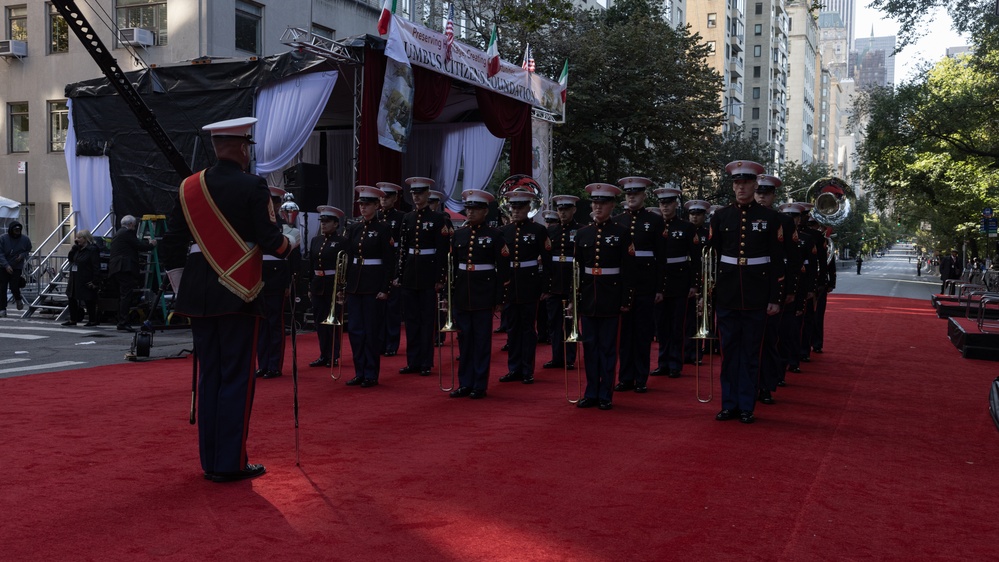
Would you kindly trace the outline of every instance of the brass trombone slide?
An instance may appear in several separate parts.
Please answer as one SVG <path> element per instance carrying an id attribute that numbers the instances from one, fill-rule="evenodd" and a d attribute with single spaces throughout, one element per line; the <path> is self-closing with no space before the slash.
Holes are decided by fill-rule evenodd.
<path id="1" fill-rule="evenodd" d="M 448 333 L 458 332 L 453 323 L 452 296 L 454 275 L 453 268 L 453 255 L 449 252 L 447 256 L 447 273 L 443 296 L 438 302 L 438 310 L 445 313 L 444 325 L 440 327 L 439 332 L 445 335 L 450 341 L 451 361 L 450 360 L 451 377 L 450 386 L 445 388 L 443 381 L 443 346 L 438 347 L 438 367 L 439 389 L 444 392 L 450 392 L 456 387 L 455 350 L 455 339 L 457 334 L 447 337 Z M 434 322 L 439 318 L 439 312 Z"/>
<path id="2" fill-rule="evenodd" d="M 571 292 L 572 290 L 571 306 L 568 300 L 564 301 L 565 312 L 563 322 L 570 323 L 570 330 L 567 335 L 564 324 L 563 328 L 564 339 L 563 346 L 563 358 L 567 357 L 568 344 L 577 344 L 579 340 L 578 294 L 580 283 L 580 271 L 579 262 L 573 260 Z M 575 364 L 577 391 L 575 399 L 571 398 L 569 389 L 570 381 L 568 363 L 564 361 L 565 395 L 568 402 L 572 404 L 578 403 L 583 394 L 581 370 L 581 349 L 577 349 L 577 354 Z"/>
<path id="3" fill-rule="evenodd" d="M 716 252 L 711 247 L 707 247 L 702 250 L 701 264 L 702 288 L 697 313 L 700 318 L 699 329 L 692 339 L 701 341 L 705 345 L 708 358 L 708 375 L 709 389 L 707 395 L 702 397 L 700 386 L 700 380 L 701 360 L 695 360 L 695 391 L 697 400 L 702 403 L 709 403 L 713 398 L 713 390 L 714 386 L 713 377 L 714 370 L 713 359 L 713 351 L 714 341 L 718 337 L 714 334 L 713 313 L 713 295 L 717 274 Z"/>
<path id="4" fill-rule="evenodd" d="M 342 338 L 344 319 L 344 303 L 339 299 L 346 284 L 346 270 L 348 258 L 346 251 L 340 251 L 337 256 L 334 274 L 333 291 L 331 298 L 331 308 L 327 318 L 321 324 L 333 326 L 334 350 L 336 349 L 335 342 Z M 331 357 L 330 375 L 334 381 L 339 380 L 342 374 L 342 362 Z"/>

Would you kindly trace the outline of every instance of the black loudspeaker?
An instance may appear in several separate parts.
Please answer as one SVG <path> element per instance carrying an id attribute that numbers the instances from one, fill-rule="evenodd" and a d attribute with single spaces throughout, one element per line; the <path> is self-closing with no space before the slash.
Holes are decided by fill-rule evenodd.
<path id="1" fill-rule="evenodd" d="M 284 172 L 285 186 L 291 190 L 296 198 L 296 202 L 303 211 L 314 212 L 317 206 L 326 205 L 328 200 L 328 187 L 327 170 L 323 165 L 300 163 Z"/>

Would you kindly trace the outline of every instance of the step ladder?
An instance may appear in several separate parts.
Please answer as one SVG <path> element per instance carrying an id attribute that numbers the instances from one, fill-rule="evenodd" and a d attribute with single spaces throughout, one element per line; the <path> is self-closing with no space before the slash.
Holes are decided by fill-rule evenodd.
<path id="1" fill-rule="evenodd" d="M 154 247 L 149 254 L 144 274 L 143 294 L 145 298 L 144 302 L 150 307 L 148 320 L 151 320 L 155 312 L 159 312 L 164 324 L 168 324 L 168 309 L 166 300 L 162 298 L 163 291 L 161 289 L 167 281 L 159 258 L 158 247 Z M 142 215 L 136 234 L 140 240 L 148 236 L 149 239 L 161 240 L 166 231 L 166 215 Z"/>

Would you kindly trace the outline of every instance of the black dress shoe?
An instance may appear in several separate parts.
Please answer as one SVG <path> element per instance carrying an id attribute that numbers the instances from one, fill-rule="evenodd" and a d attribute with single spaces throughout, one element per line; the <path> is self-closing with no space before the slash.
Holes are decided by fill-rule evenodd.
<path id="1" fill-rule="evenodd" d="M 543 368 L 547 369 L 551 369 L 564 368 L 565 364 L 562 362 L 557 362 L 553 360 L 543 364 Z"/>
<path id="2" fill-rule="evenodd" d="M 694 364 L 695 362 L 696 361 L 692 358 L 685 358 L 683 361 L 684 364 Z"/>
<path id="3" fill-rule="evenodd" d="M 671 369 L 668 374 L 668 378 L 677 378 L 681 377 L 682 373 L 680 369 Z"/>
<path id="4" fill-rule="evenodd" d="M 813 352 L 816 353 L 823 353 L 822 349 L 820 348 L 813 348 Z"/>
<path id="5" fill-rule="evenodd" d="M 247 464 L 244 469 L 236 472 L 214 473 L 206 473 L 205 478 L 217 483 L 231 482 L 254 478 L 266 472 L 264 465 L 254 464 Z"/>
<path id="6" fill-rule="evenodd" d="M 280 377 L 282 374 L 281 372 L 276 370 L 271 370 L 273 371 L 267 371 L 263 376 L 264 379 L 271 379 Z"/>
<path id="7" fill-rule="evenodd" d="M 524 384 L 532 384 L 534 383 L 534 379 L 533 375 L 524 375 L 522 382 Z"/>
<path id="8" fill-rule="evenodd" d="M 603 410 L 610 410 L 614 407 L 610 401 L 600 401 L 599 406 L 598 404 L 598 409 Z"/>
<path id="9" fill-rule="evenodd" d="M 806 363 L 810 362 L 810 358 L 806 356 L 807 357 L 801 357 L 800 360 L 801 362 L 805 362 Z"/>
<path id="10" fill-rule="evenodd" d="M 775 400 L 773 399 L 772 394 L 770 390 L 764 388 L 760 390 L 759 395 L 759 401 L 764 404 L 770 405 L 775 404 Z"/>
<path id="11" fill-rule="evenodd" d="M 60 324 L 63 326 L 76 326 L 77 324 L 76 322 L 72 321 L 65 321 Z"/>
<path id="12" fill-rule="evenodd" d="M 360 383 L 360 387 L 365 388 L 376 386 L 379 384 L 377 380 L 373 379 L 365 379 Z"/>
<path id="13" fill-rule="evenodd" d="M 309 363 L 309 367 L 330 367 L 330 360 L 322 356 Z"/>
<path id="14" fill-rule="evenodd" d="M 754 415 L 752 411 L 742 411 L 739 418 L 741 423 L 748 424 L 754 423 L 755 419 Z"/>
<path id="15" fill-rule="evenodd" d="M 634 390 L 636 384 L 632 381 L 621 381 L 614 386 L 614 391 L 627 391 Z"/>
<path id="16" fill-rule="evenodd" d="M 266 373 L 267 371 L 263 369 L 259 369 L 254 372 L 255 378 L 259 378 L 263 377 Z"/>
<path id="17" fill-rule="evenodd" d="M 716 416 L 716 421 L 726 421 L 735 419 L 739 417 L 740 413 L 739 409 L 722 409 Z"/>
<path id="18" fill-rule="evenodd" d="M 332 364 L 332 366 L 338 366 L 339 364 L 339 359 L 337 358 L 338 359 L 333 359 Z"/>
<path id="19" fill-rule="evenodd" d="M 665 370 L 660 367 L 650 372 L 650 376 L 662 376 L 666 374 Z"/>
<path id="20" fill-rule="evenodd" d="M 523 381 L 524 377 L 522 374 L 514 372 L 509 372 L 498 379 L 501 382 L 510 382 Z"/>
<path id="21" fill-rule="evenodd" d="M 429 376 L 432 374 L 432 369 L 428 368 L 420 370 L 419 375 L 424 377 Z"/>
<path id="22" fill-rule="evenodd" d="M 452 398 L 458 398 L 467 396 L 471 393 L 471 389 L 468 387 L 458 387 L 458 388 L 450 392 L 449 396 Z"/>
<path id="23" fill-rule="evenodd" d="M 413 374 L 419 372 L 419 369 L 415 367 L 409 366 L 411 365 L 407 365 L 402 368 L 399 371 L 400 374 Z"/>
<path id="24" fill-rule="evenodd" d="M 777 386 L 780 387 L 785 387 L 787 386 L 785 381 L 783 380 L 781 380 L 777 382 Z"/>
<path id="25" fill-rule="evenodd" d="M 506 328 L 500 327 L 493 330 L 493 333 L 504 333 L 508 330 L 504 329 Z"/>
<path id="26" fill-rule="evenodd" d="M 788 372 L 797 373 L 801 373 L 801 369 L 799 367 L 795 366 L 789 366 L 787 369 Z"/>
<path id="27" fill-rule="evenodd" d="M 356 376 L 355 377 L 351 379 L 345 383 L 347 386 L 356 386 L 361 385 L 364 381 L 363 377 Z"/>
<path id="28" fill-rule="evenodd" d="M 569 370 L 573 370 L 575 368 L 574 363 L 569 363 L 567 364 L 566 364 L 565 368 Z"/>
<path id="29" fill-rule="evenodd" d="M 469 398 L 474 399 L 482 399 L 487 397 L 487 394 L 485 390 L 472 390 L 469 394 Z"/>
<path id="30" fill-rule="evenodd" d="M 634 387 L 634 392 L 637 393 L 645 393 L 649 392 L 647 386 L 643 385 L 639 386 Z"/>
<path id="31" fill-rule="evenodd" d="M 387 357 L 391 357 L 396 355 L 396 351 L 393 351 L 387 350 L 383 352 L 383 356 Z"/>
<path id="32" fill-rule="evenodd" d="M 92 322 L 88 322 L 84 325 L 87 327 L 94 327 L 99 325 L 99 322 L 98 322 L 90 321 Z"/>
<path id="33" fill-rule="evenodd" d="M 505 344 L 501 347 L 501 351 L 505 351 L 503 352 L 509 351 L 509 344 Z"/>
<path id="34" fill-rule="evenodd" d="M 582 398 L 576 404 L 577 408 L 589 408 L 594 407 L 598 405 L 598 400 L 595 398 Z"/>

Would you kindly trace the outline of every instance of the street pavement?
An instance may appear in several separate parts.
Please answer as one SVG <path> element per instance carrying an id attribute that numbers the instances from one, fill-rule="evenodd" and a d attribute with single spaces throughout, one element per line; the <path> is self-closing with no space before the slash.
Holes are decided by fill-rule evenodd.
<path id="1" fill-rule="evenodd" d="M 929 295 L 940 292 L 941 282 L 936 269 L 923 267 L 922 276 L 917 276 L 916 265 L 911 244 L 897 244 L 882 257 L 865 258 L 859 276 L 856 272 L 855 260 L 838 261 L 836 289 L 833 294 L 864 294 L 882 296 L 921 299 L 925 299 L 929 307 Z"/>

